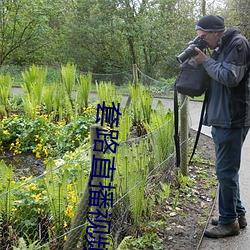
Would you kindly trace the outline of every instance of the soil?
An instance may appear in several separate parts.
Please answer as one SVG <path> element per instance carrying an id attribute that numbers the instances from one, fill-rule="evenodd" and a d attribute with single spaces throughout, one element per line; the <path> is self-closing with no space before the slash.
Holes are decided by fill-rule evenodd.
<path id="1" fill-rule="evenodd" d="M 30 153 L 24 153 L 17 155 L 13 156 L 13 152 L 8 152 L 3 155 L 0 156 L 0 160 L 4 160 L 5 164 L 8 165 L 12 165 L 14 174 L 14 177 L 16 181 L 20 179 L 21 176 L 30 177 L 30 175 L 34 176 L 38 176 L 44 173 L 45 169 L 45 166 L 43 162 L 43 159 L 40 159 L 36 158 L 34 154 Z"/>

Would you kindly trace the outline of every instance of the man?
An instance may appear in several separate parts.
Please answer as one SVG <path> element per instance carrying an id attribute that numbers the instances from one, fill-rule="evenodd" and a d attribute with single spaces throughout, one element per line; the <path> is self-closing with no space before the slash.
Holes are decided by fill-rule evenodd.
<path id="1" fill-rule="evenodd" d="M 208 99 L 204 121 L 204 125 L 212 126 L 212 136 L 215 144 L 216 160 L 216 172 L 219 183 L 219 218 L 212 220 L 213 227 L 205 231 L 206 237 L 218 238 L 235 235 L 239 235 L 239 228 L 245 228 L 247 224 L 245 216 L 246 211 L 241 202 L 239 188 L 239 174 L 242 146 L 249 129 L 250 123 L 250 79 L 249 75 L 250 53 L 250 49 L 248 41 L 242 36 L 240 30 L 236 27 L 225 30 L 224 19 L 219 16 L 209 15 L 201 18 L 198 22 L 195 28 L 197 35 L 204 39 L 208 46 L 213 52 L 211 57 L 206 56 L 200 49 L 194 48 L 199 54 L 192 58 L 199 64 L 203 64 L 204 67 L 211 79 L 208 89 Z"/>

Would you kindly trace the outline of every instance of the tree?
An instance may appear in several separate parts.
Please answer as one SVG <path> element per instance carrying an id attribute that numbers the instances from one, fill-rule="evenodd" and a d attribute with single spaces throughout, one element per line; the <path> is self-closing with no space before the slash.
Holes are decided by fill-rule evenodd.
<path id="1" fill-rule="evenodd" d="M 249 39 L 250 39 L 250 2 L 247 0 L 225 0 L 223 6 L 224 7 L 222 11 L 221 12 L 222 14 L 225 19 L 226 24 L 228 27 L 233 26 L 239 26 L 243 34 Z"/>
<path id="2" fill-rule="evenodd" d="M 37 38 L 39 33 L 43 32 L 43 24 L 46 10 L 40 4 L 39 6 L 39 1 L 17 0 L 10 0 L 6 1 L 0 1 L 0 34 L 1 32 L 0 41 L 1 45 L 0 52 L 0 66 L 15 53 L 27 43 Z M 39 47 L 41 47 L 41 42 L 37 43 L 35 47 L 29 49 L 26 53 L 31 53 Z"/>

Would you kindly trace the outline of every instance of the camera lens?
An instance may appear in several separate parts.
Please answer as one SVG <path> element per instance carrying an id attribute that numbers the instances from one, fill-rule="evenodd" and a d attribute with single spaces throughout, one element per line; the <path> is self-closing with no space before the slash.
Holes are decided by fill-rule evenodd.
<path id="1" fill-rule="evenodd" d="M 197 46 L 193 44 L 192 43 L 189 47 L 184 50 L 181 54 L 177 56 L 177 60 L 179 63 L 183 63 L 185 61 L 189 58 L 194 56 L 198 54 L 195 50 L 194 48 Z"/>
<path id="2" fill-rule="evenodd" d="M 195 47 L 197 47 L 201 50 L 205 49 L 207 47 L 207 43 L 200 37 L 198 35 L 192 42 L 189 47 L 186 48 L 181 54 L 176 57 L 178 62 L 181 63 L 182 63 L 187 60 L 187 59 L 196 55 L 198 55 L 199 54 L 195 51 Z"/>

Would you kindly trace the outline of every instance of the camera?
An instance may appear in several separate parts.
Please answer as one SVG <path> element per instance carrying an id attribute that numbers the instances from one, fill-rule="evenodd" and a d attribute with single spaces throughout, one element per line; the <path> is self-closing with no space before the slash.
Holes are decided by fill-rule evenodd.
<path id="1" fill-rule="evenodd" d="M 202 50 L 206 48 L 207 48 L 207 44 L 201 37 L 197 36 L 183 52 L 176 57 L 179 63 L 182 63 L 187 60 L 187 59 L 196 55 L 198 55 L 199 54 L 195 51 L 195 47 L 200 48 L 198 49 Z"/>

